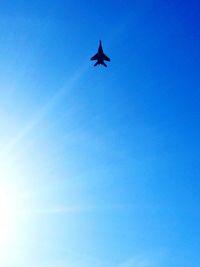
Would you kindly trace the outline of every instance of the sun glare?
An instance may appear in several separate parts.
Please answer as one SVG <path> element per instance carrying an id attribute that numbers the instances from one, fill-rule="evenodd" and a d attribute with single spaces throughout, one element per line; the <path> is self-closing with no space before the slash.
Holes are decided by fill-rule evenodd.
<path id="1" fill-rule="evenodd" d="M 9 234 L 9 230 L 11 223 L 12 225 L 13 220 L 14 210 L 12 206 L 15 203 L 12 203 L 12 198 L 5 186 L 0 185 L 0 243 L 4 242 L 8 236 Z"/>
<path id="2" fill-rule="evenodd" d="M 0 182 L 0 247 L 1 249 L 7 247 L 8 244 L 12 242 L 17 230 L 17 225 L 19 217 L 20 201 L 19 197 L 15 191 L 8 186 Z"/>
<path id="3" fill-rule="evenodd" d="M 16 155 L 13 151 L 12 154 L 2 156 L 0 162 L 0 266 L 15 266 L 11 263 L 17 261 L 24 255 L 26 248 L 26 237 L 27 225 L 30 227 L 26 220 L 29 220 L 28 205 L 29 201 L 27 201 L 28 196 L 26 195 L 28 194 L 25 186 L 24 177 L 27 177 L 26 173 L 21 162 L 25 163 L 25 160 L 22 160 L 19 153 Z"/>

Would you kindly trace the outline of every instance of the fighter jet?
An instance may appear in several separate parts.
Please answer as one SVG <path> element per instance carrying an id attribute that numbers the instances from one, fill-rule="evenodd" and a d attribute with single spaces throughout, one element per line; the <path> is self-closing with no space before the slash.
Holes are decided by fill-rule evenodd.
<path id="1" fill-rule="evenodd" d="M 95 66 L 99 65 L 103 65 L 103 66 L 107 67 L 107 66 L 104 61 L 110 61 L 110 58 L 105 55 L 103 51 L 101 40 L 100 41 L 99 46 L 97 54 L 96 54 L 89 60 L 97 60 L 97 62 L 93 65 Z"/>

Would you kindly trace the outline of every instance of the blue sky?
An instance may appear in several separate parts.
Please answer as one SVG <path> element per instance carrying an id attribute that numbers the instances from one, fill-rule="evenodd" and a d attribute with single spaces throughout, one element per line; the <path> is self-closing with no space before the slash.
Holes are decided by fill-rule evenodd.
<path id="1" fill-rule="evenodd" d="M 199 74 L 200 60 L 199 15 L 200 7 L 197 1 L 118 1 L 45 1 L 8 1 L 0 4 L 0 120 L 1 124 L 0 137 L 0 266 L 5 267 L 55 267 L 166 267 L 170 266 L 199 267 L 200 234 L 199 225 L 200 214 L 199 207 L 200 147 L 199 134 L 200 128 L 199 119 L 200 81 Z M 111 59 L 107 69 L 102 66 L 94 68 L 89 59 L 96 53 L 100 37 L 103 43 L 104 51 Z"/>

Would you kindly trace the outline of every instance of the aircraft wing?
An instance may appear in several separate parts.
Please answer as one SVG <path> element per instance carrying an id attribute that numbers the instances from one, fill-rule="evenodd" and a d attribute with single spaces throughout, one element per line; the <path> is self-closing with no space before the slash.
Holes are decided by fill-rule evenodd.
<path id="1" fill-rule="evenodd" d="M 103 55 L 103 60 L 107 61 L 111 61 L 109 60 L 111 59 L 104 54 Z"/>
<path id="2" fill-rule="evenodd" d="M 92 57 L 91 58 L 90 60 L 98 60 L 98 54 L 96 54 Z"/>

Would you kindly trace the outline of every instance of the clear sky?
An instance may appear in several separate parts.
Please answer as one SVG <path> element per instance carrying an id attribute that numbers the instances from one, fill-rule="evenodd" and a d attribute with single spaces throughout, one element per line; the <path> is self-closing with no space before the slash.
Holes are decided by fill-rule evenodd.
<path id="1" fill-rule="evenodd" d="M 0 267 L 178 267 L 200 267 L 200 233 L 200 136 L 200 74 L 200 6 L 198 1 L 170 1 L 166 0 L 138 1 L 47 0 L 41 1 L 9 0 L 0 2 Z M 94 68 L 90 58 L 96 53 L 100 38 L 103 43 L 104 52 L 112 59 L 107 68 L 100 66 Z"/>

